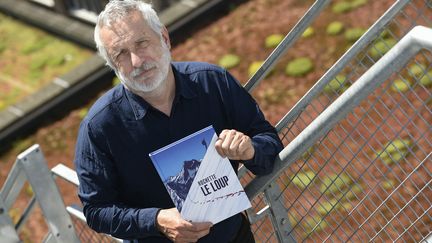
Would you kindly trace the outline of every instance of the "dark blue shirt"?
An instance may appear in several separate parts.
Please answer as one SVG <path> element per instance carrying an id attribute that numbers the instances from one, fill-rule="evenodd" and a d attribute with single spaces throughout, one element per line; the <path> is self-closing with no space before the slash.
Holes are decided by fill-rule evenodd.
<path id="1" fill-rule="evenodd" d="M 234 129 L 244 133 L 251 137 L 255 152 L 254 159 L 243 162 L 248 169 L 256 174 L 265 174 L 272 171 L 274 158 L 283 147 L 274 128 L 268 123 L 254 100 L 232 76 L 225 70 L 211 64 L 192 62 L 172 63 L 175 80 L 175 95 L 170 116 L 166 115 L 153 107 L 140 97 L 129 91 L 122 85 L 118 85 L 102 96 L 93 106 L 81 124 L 76 147 L 75 164 L 80 183 L 79 196 L 84 206 L 83 210 L 89 226 L 96 231 L 110 234 L 116 237 L 137 242 L 169 242 L 157 229 L 155 221 L 158 210 L 175 207 L 148 155 L 147 154 L 212 124 L 218 134 L 224 129 Z M 235 236 L 240 225 L 241 219 L 240 215 L 236 215 L 213 226 L 209 235 L 202 238 L 199 242 L 227 242 Z M 239 161 L 231 161 L 234 171 L 238 169 Z"/>

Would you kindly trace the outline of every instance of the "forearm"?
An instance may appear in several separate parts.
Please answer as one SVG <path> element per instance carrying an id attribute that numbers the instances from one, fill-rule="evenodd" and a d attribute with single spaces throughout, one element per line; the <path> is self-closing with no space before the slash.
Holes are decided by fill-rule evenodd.
<path id="1" fill-rule="evenodd" d="M 98 205 L 98 206 L 87 204 L 84 208 L 84 213 L 89 227 L 100 233 L 105 233 L 123 239 L 133 239 L 151 236 L 159 236 L 161 235 L 156 225 L 155 221 L 157 213 L 160 209 L 156 208 L 145 208 L 141 209 L 137 208 L 130 208 L 113 204 L 109 205 Z"/>

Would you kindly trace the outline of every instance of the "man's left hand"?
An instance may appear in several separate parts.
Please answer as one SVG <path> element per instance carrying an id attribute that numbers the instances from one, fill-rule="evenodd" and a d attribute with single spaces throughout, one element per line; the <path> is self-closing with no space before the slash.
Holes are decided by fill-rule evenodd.
<path id="1" fill-rule="evenodd" d="M 252 144 L 252 141 L 250 137 L 238 131 L 234 130 L 223 130 L 215 144 L 215 147 L 218 153 L 223 157 L 227 157 L 233 160 L 249 160 L 253 158 L 255 154 L 255 150 Z"/>

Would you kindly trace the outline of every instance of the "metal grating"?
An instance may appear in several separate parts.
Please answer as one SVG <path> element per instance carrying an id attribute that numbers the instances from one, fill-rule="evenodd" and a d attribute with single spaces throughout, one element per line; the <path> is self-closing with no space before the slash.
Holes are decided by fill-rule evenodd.
<path id="1" fill-rule="evenodd" d="M 318 242 L 329 241 L 354 241 L 358 242 L 375 241 L 419 242 L 425 240 L 432 231 L 432 188 L 430 184 L 432 180 L 432 58 L 430 51 L 423 50 L 401 70 L 397 71 L 347 116 L 310 148 L 275 181 L 281 189 L 280 195 L 272 200 L 279 200 L 284 203 L 292 229 L 289 233 L 298 241 Z M 408 1 L 371 42 L 365 43 L 364 48 L 342 68 L 317 96 L 310 100 L 302 112 L 281 127 L 280 135 L 285 145 L 289 143 L 412 28 L 417 25 L 432 26 L 432 3 L 426 0 Z M 255 222 L 254 232 L 258 242 L 273 242 L 277 239 L 271 236 L 274 228 L 267 231 L 269 223 L 266 217 Z"/>

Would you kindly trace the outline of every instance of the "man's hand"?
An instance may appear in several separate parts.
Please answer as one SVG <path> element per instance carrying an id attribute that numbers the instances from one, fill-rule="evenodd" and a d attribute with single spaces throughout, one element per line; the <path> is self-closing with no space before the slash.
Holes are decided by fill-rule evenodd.
<path id="1" fill-rule="evenodd" d="M 227 157 L 234 160 L 249 160 L 253 158 L 255 154 L 255 150 L 252 144 L 251 138 L 244 134 L 238 131 L 234 130 L 223 130 L 215 144 L 215 147 L 218 153 L 223 157 Z"/>
<path id="2" fill-rule="evenodd" d="M 209 233 L 210 229 L 213 224 L 209 222 L 195 223 L 187 221 L 181 218 L 181 216 L 176 208 L 172 208 L 170 209 L 164 209 L 160 210 L 157 216 L 157 225 L 160 231 L 167 237 L 174 242 L 178 243 L 185 242 L 196 242 L 203 237 Z"/>

